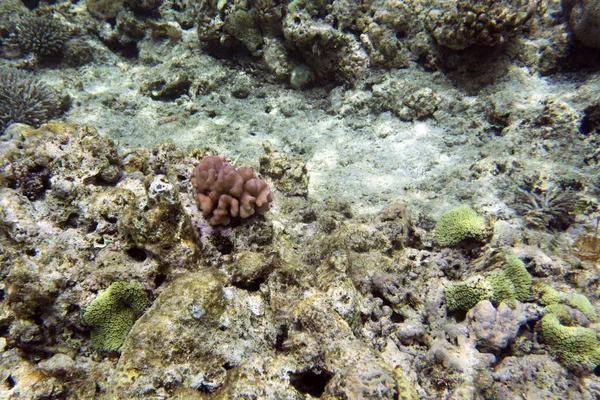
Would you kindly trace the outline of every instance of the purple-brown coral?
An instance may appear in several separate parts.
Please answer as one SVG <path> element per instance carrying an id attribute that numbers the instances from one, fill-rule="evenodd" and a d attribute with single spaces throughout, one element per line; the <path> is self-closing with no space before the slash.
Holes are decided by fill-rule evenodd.
<path id="1" fill-rule="evenodd" d="M 227 225 L 232 217 L 246 218 L 256 213 L 263 213 L 269 210 L 270 204 L 273 200 L 273 195 L 267 183 L 255 177 L 253 171 L 248 168 L 237 168 L 227 162 L 224 155 L 206 157 L 195 167 L 191 178 L 191 182 L 197 193 L 195 197 L 199 207 L 211 225 Z"/>

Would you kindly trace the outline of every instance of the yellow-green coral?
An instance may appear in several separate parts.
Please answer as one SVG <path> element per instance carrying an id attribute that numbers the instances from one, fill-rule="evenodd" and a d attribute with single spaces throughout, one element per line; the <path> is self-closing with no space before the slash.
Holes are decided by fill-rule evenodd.
<path id="1" fill-rule="evenodd" d="M 549 348 L 552 355 L 557 357 L 559 361 L 568 367 L 589 370 L 594 370 L 600 363 L 600 349 L 595 331 L 589 328 L 567 326 L 563 325 L 563 320 L 569 319 L 561 312 L 559 316 L 553 312 L 549 312 L 541 320 L 541 330 L 545 341 Z"/>
<path id="2" fill-rule="evenodd" d="M 577 294 L 572 296 L 568 300 L 568 304 L 572 307 L 578 310 L 586 316 L 591 323 L 597 321 L 597 317 L 596 310 L 587 297 L 581 294 Z"/>
<path id="3" fill-rule="evenodd" d="M 541 282 L 537 282 L 532 285 L 532 294 L 534 298 L 539 304 L 543 306 L 547 306 L 558 303 L 562 300 L 560 294 L 557 290 L 546 284 Z"/>
<path id="4" fill-rule="evenodd" d="M 446 304 L 449 310 L 467 310 L 475 306 L 479 301 L 486 300 L 491 300 L 494 294 L 494 290 L 491 280 L 479 277 L 462 283 L 448 285 L 445 289 Z"/>
<path id="5" fill-rule="evenodd" d="M 441 216 L 436 225 L 435 230 L 435 238 L 437 243 L 441 246 L 453 246 L 467 239 L 472 239 L 480 241 L 485 240 L 487 235 L 486 230 L 486 222 L 484 217 L 480 216 L 473 210 L 469 207 L 465 206 L 461 206 L 448 211 Z"/>
<path id="6" fill-rule="evenodd" d="M 531 295 L 531 278 L 524 265 L 517 257 L 510 255 L 506 255 L 506 263 L 502 269 L 493 272 L 485 277 L 479 277 L 463 283 L 448 285 L 445 291 L 447 307 L 451 310 L 457 310 L 455 309 L 467 310 L 471 308 L 481 300 L 489 300 L 496 306 L 503 302 L 512 308 L 516 307 L 518 300 L 524 301 L 530 299 Z"/>
<path id="7" fill-rule="evenodd" d="M 510 276 L 509 276 L 502 270 L 497 270 L 491 274 L 487 279 L 489 279 L 492 285 L 494 292 L 491 300 L 494 305 L 498 305 L 503 302 L 507 304 L 510 308 L 515 308 L 517 304 L 515 292 L 515 287 Z"/>
<path id="8" fill-rule="evenodd" d="M 517 300 L 523 301 L 530 300 L 531 296 L 532 278 L 528 272 L 523 262 L 517 257 L 512 254 L 508 254 L 505 258 L 505 263 L 502 270 L 511 281 L 514 286 L 514 293 Z"/>
<path id="9" fill-rule="evenodd" d="M 137 314 L 141 313 L 145 308 L 147 300 L 146 294 L 142 285 L 135 282 L 115 282 L 104 292 L 98 295 L 87 308 L 83 316 L 84 322 L 91 327 L 91 345 L 96 348 L 108 351 L 115 351 L 120 347 L 136 319 Z"/>

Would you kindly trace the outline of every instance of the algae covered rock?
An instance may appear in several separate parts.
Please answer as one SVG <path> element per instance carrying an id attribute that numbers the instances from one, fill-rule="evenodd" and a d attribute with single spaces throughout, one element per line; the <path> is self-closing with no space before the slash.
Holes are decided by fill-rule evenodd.
<path id="1" fill-rule="evenodd" d="M 467 0 L 449 1 L 437 1 L 433 2 L 432 10 L 428 13 L 428 26 L 434 37 L 439 44 L 455 50 L 462 50 L 473 45 L 494 46 L 506 42 L 509 38 L 522 30 L 524 25 L 534 14 L 539 4 L 539 0 L 507 0 L 499 1 L 491 0 L 471 1 Z"/>
<path id="2" fill-rule="evenodd" d="M 263 41 L 262 34 L 253 17 L 249 12 L 239 9 L 234 13 L 229 15 L 225 20 L 225 30 L 231 35 L 241 42 L 250 52 L 254 52 L 262 46 Z"/>
<path id="3" fill-rule="evenodd" d="M 187 391 L 195 392 L 197 399 L 199 391 L 212 393 L 224 384 L 228 370 L 242 364 L 260 354 L 267 354 L 275 341 L 277 327 L 270 322 L 270 314 L 259 294 L 228 286 L 224 274 L 212 269 L 182 276 L 167 284 L 152 306 L 137 322 L 124 343 L 116 377 L 114 393 L 131 398 L 142 398 L 151 395 L 173 395 L 177 390 L 181 393 Z M 177 372 L 186 369 L 186 379 Z M 155 376 L 163 376 L 162 380 L 156 383 Z M 152 392 L 147 392 L 148 387 L 152 387 Z"/>
<path id="4" fill-rule="evenodd" d="M 143 286 L 139 283 L 115 282 L 104 292 L 99 295 L 87 308 L 83 316 L 84 321 L 92 328 L 91 333 L 91 343 L 93 347 L 103 350 L 110 351 L 115 351 L 120 347 L 136 319 L 136 316 L 144 310 L 147 300 Z"/>
<path id="5" fill-rule="evenodd" d="M 513 308 L 504 303 L 495 307 L 488 301 L 482 301 L 469 311 L 467 316 L 469 335 L 476 343 L 478 349 L 485 350 L 485 352 L 496 352 L 506 348 L 517 337 L 520 327 L 526 323 L 527 319 L 523 309 L 523 305 Z"/>

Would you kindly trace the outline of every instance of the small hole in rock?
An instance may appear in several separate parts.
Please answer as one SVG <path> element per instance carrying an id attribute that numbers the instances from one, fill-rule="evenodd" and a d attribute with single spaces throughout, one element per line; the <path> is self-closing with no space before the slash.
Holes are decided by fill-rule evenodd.
<path id="1" fill-rule="evenodd" d="M 230 364 L 232 363 L 226 362 L 221 366 L 226 370 L 230 370 L 234 368 L 234 365 Z"/>
<path id="2" fill-rule="evenodd" d="M 283 350 L 283 343 L 288 337 L 288 326 L 284 324 L 280 326 L 276 336 L 275 348 L 278 352 Z"/>
<path id="3" fill-rule="evenodd" d="M 88 226 L 86 230 L 87 233 L 91 233 L 95 231 L 97 229 L 98 223 L 97 221 L 92 221 Z"/>
<path id="4" fill-rule="evenodd" d="M 393 312 L 391 316 L 390 319 L 393 323 L 403 323 L 405 320 L 404 316 L 394 311 Z"/>
<path id="5" fill-rule="evenodd" d="M 14 388 L 15 384 L 16 384 L 12 376 L 13 375 L 9 375 L 5 381 L 5 383 L 8 389 L 10 390 L 10 389 Z"/>
<path id="6" fill-rule="evenodd" d="M 259 290 L 262 283 L 266 281 L 265 277 L 261 276 L 259 276 L 252 280 L 243 281 L 239 280 L 236 280 L 232 282 L 234 286 L 247 291 L 254 292 Z"/>
<path id="7" fill-rule="evenodd" d="M 131 248 L 126 251 L 129 256 L 134 260 L 139 262 L 143 262 L 147 259 L 147 255 L 146 251 L 138 247 L 134 247 L 132 248 Z"/>
<path id="8" fill-rule="evenodd" d="M 318 369 L 297 373 L 289 373 L 290 377 L 290 383 L 295 389 L 304 394 L 308 394 L 314 397 L 320 397 L 324 392 L 326 386 L 333 376 L 334 375 L 330 372 Z"/>
<path id="9" fill-rule="evenodd" d="M 215 235 L 212 240 L 214 245 L 218 250 L 220 253 L 225 255 L 227 254 L 231 254 L 234 250 L 234 246 L 230 239 L 226 237 L 219 235 Z"/>
<path id="10" fill-rule="evenodd" d="M 448 317 L 454 317 L 455 321 L 457 322 L 461 322 L 465 320 L 466 318 L 467 312 L 463 310 L 455 310 L 453 311 L 448 311 Z"/>
<path id="11" fill-rule="evenodd" d="M 156 288 L 157 288 L 163 284 L 167 277 L 165 274 L 157 274 L 154 279 L 154 283 Z"/>

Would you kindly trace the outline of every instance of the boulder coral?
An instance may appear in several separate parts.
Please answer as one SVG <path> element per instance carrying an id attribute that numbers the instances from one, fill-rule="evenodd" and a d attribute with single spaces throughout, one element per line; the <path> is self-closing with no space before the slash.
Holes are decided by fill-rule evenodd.
<path id="1" fill-rule="evenodd" d="M 454 246 L 464 241 L 470 240 L 479 242 L 485 240 L 489 235 L 486 226 L 485 218 L 479 215 L 468 206 L 461 206 L 448 211 L 441 216 L 435 227 L 435 238 L 437 243 L 441 246 Z"/>
<path id="2" fill-rule="evenodd" d="M 567 17 L 572 30 L 579 41 L 586 46 L 594 48 L 600 48 L 600 2 L 596 0 L 562 0 L 561 4 L 563 11 Z"/>

